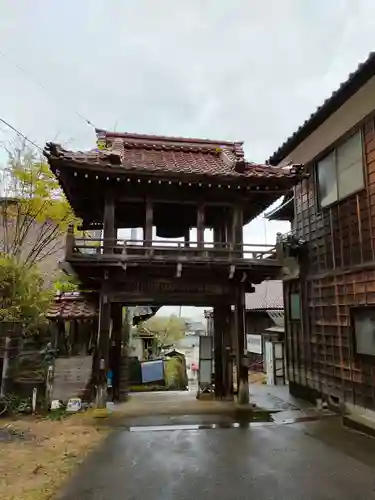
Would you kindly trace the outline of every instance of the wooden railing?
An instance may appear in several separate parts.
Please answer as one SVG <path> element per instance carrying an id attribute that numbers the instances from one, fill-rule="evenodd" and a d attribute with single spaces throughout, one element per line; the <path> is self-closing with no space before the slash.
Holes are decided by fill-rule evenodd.
<path id="1" fill-rule="evenodd" d="M 76 238 L 72 237 L 67 241 L 66 250 L 67 257 L 80 257 L 91 258 L 96 260 L 116 257 L 120 261 L 143 260 L 169 260 L 180 261 L 211 260 L 224 261 L 242 259 L 260 261 L 268 260 L 276 261 L 276 248 L 271 245 L 249 244 L 241 244 L 233 245 L 226 243 L 203 242 L 205 243 L 189 242 L 188 246 L 185 242 L 173 240 L 154 240 L 150 241 L 138 240 L 111 240 L 84 238 Z"/>

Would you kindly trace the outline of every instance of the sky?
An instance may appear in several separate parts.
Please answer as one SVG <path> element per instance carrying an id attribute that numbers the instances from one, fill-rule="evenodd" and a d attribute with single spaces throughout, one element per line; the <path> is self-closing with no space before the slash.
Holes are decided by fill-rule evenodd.
<path id="1" fill-rule="evenodd" d="M 375 2 L 371 0 L 66 0 L 2 0 L 0 19 L 0 116 L 42 147 L 47 140 L 57 141 L 72 149 L 91 149 L 95 141 L 94 129 L 86 120 L 98 127 L 120 131 L 244 141 L 248 160 L 263 162 L 339 85 L 375 47 Z M 274 243 L 276 232 L 287 232 L 288 226 L 282 223 L 269 223 L 261 216 L 243 230 L 246 243 Z M 8 140 L 13 134 L 0 122 L 0 142 Z M 186 307 L 182 315 L 199 314 Z"/>

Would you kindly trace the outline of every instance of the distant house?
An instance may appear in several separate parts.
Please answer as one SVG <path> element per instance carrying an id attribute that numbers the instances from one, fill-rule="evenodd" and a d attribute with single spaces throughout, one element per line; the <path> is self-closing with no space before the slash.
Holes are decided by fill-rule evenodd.
<path id="1" fill-rule="evenodd" d="M 292 233 L 278 238 L 278 254 L 284 265 L 285 320 L 289 386 L 293 394 L 314 399 L 322 397 L 333 405 L 340 405 L 350 411 L 375 410 L 375 180 L 375 52 L 349 76 L 349 77 L 279 148 L 268 160 L 268 164 L 280 166 L 296 163 L 304 164 L 310 177 L 300 182 L 277 209 L 268 214 L 269 218 L 292 221 Z"/>
<path id="2" fill-rule="evenodd" d="M 156 334 L 145 327 L 140 328 L 136 329 L 132 335 L 130 347 L 130 356 L 137 357 L 139 361 L 150 360 L 155 359 L 159 353 L 159 346 Z"/>
<path id="3" fill-rule="evenodd" d="M 275 325 L 275 318 L 281 318 L 282 323 L 284 313 L 283 294 L 283 284 L 281 280 L 266 280 L 259 284 L 255 285 L 255 289 L 254 293 L 248 294 L 245 295 L 246 314 L 246 333 L 263 333 L 269 328 Z"/>
<path id="4" fill-rule="evenodd" d="M 246 334 L 260 334 L 267 338 L 271 336 L 278 339 L 283 340 L 284 334 L 284 328 L 283 324 L 284 318 L 283 289 L 283 282 L 280 280 L 266 280 L 259 284 L 255 285 L 253 293 L 245 295 L 246 315 Z M 206 310 L 205 315 L 207 326 L 207 334 L 213 335 L 214 322 L 213 321 L 213 310 Z"/>
<path id="5" fill-rule="evenodd" d="M 188 318 L 185 322 L 185 334 L 188 335 L 194 335 L 198 336 L 201 335 L 205 335 L 206 331 L 206 329 L 202 321 L 196 320 L 188 320 Z"/>
<path id="6" fill-rule="evenodd" d="M 277 322 L 282 322 L 284 309 L 283 298 L 283 282 L 280 280 L 266 280 L 254 286 L 255 290 L 250 294 L 245 294 L 246 318 L 246 333 L 261 333 L 275 324 L 275 318 L 280 318 Z M 208 335 L 213 335 L 213 310 L 205 310 L 204 315 L 206 322 L 206 331 Z"/>
<path id="7" fill-rule="evenodd" d="M 247 350 L 249 362 L 249 366 L 251 370 L 262 371 L 266 371 L 265 354 L 265 346 L 267 340 L 284 340 L 284 316 L 283 293 L 283 284 L 281 280 L 266 280 L 254 286 L 255 292 L 245 295 L 246 317 Z"/>

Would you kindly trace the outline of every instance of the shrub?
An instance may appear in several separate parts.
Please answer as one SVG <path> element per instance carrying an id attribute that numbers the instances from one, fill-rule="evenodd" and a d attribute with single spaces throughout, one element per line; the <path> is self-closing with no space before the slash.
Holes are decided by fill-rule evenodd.
<path id="1" fill-rule="evenodd" d="M 22 326 L 24 334 L 28 335 L 36 333 L 41 326 L 46 322 L 46 313 L 53 297 L 53 291 L 45 289 L 43 279 L 35 266 L 25 266 L 12 256 L 4 254 L 0 254 L 0 321 L 10 321 L 19 322 Z"/>

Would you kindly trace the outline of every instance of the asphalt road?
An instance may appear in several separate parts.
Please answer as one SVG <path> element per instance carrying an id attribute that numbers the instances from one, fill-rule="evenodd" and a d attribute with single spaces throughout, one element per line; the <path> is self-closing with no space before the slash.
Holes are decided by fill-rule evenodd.
<path id="1" fill-rule="evenodd" d="M 263 500 L 375 500 L 375 440 L 357 433 L 343 429 L 338 418 L 332 417 L 321 421 L 303 424 L 281 425 L 258 424 L 247 428 L 210 428 L 196 429 L 188 425 L 178 425 L 162 430 L 158 427 L 145 427 L 128 430 L 120 429 L 111 434 L 101 449 L 90 457 L 67 486 L 59 498 L 65 500 L 233 500 L 247 499 Z"/>

